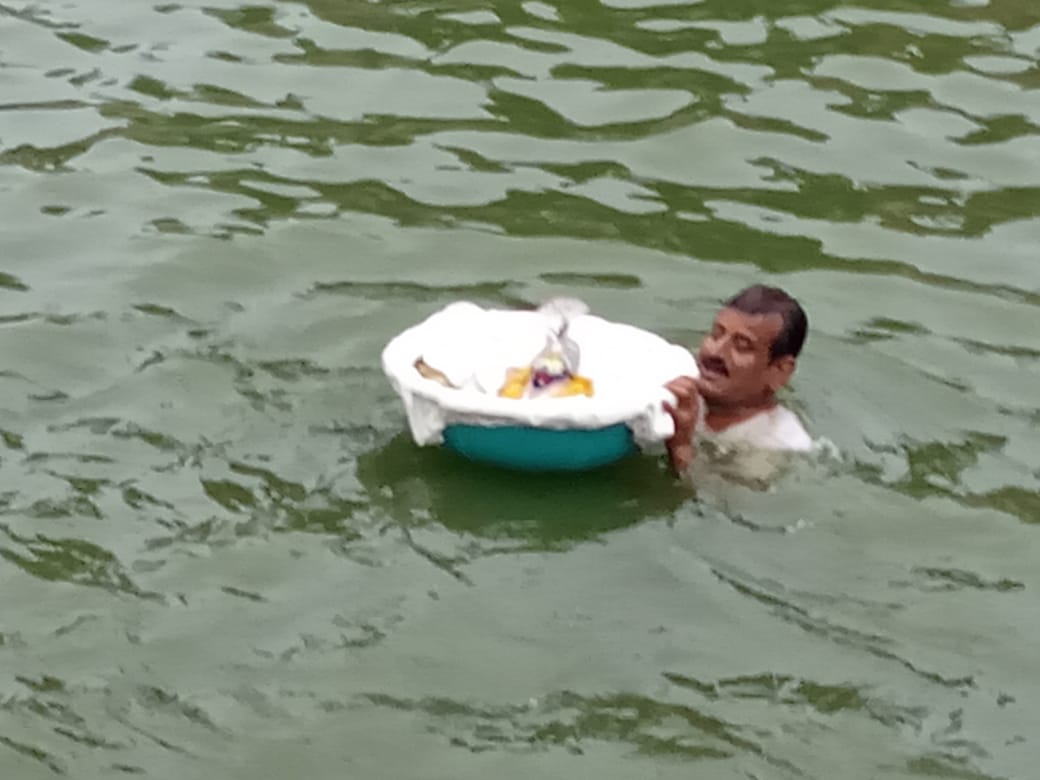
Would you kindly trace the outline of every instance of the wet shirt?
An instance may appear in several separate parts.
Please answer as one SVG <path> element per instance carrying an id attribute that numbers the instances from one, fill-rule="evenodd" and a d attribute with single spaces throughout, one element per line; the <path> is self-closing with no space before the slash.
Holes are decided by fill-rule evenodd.
<path id="1" fill-rule="evenodd" d="M 721 445 L 728 445 L 773 451 L 805 452 L 812 449 L 813 441 L 797 416 L 784 406 L 777 406 L 770 410 L 759 413 L 748 419 L 717 432 L 711 430 L 705 425 L 703 411 L 698 426 L 697 433 L 699 437 L 713 441 Z"/>
<path id="2" fill-rule="evenodd" d="M 791 454 L 809 452 L 815 447 L 812 439 L 796 415 L 781 405 L 717 432 L 712 431 L 705 425 L 703 411 L 695 436 L 698 451 L 687 476 L 697 482 L 720 477 L 763 489 L 790 465 Z"/>

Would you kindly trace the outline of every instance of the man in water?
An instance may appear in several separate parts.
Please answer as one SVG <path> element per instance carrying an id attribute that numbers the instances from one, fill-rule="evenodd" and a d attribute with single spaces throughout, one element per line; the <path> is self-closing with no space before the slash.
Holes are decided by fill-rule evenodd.
<path id="1" fill-rule="evenodd" d="M 778 403 L 775 395 L 792 377 L 807 331 L 807 318 L 799 303 L 784 291 L 774 287 L 755 285 L 742 291 L 727 302 L 717 314 L 710 332 L 703 340 L 696 355 L 699 377 L 679 377 L 665 385 L 676 397 L 676 404 L 664 404 L 675 423 L 675 434 L 666 442 L 671 462 L 676 473 L 684 473 L 693 461 L 699 439 L 721 444 L 767 451 L 806 451 L 812 448 L 812 440 L 796 415 Z"/>

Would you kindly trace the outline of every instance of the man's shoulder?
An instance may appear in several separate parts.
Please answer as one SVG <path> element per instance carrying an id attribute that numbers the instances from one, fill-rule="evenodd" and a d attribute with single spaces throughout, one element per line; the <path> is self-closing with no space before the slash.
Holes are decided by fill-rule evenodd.
<path id="1" fill-rule="evenodd" d="M 787 408 L 779 405 L 771 409 L 760 413 L 723 431 L 720 437 L 731 442 L 744 444 L 763 449 L 804 452 L 812 449 L 813 441 L 798 416 Z"/>
<path id="2" fill-rule="evenodd" d="M 785 446 L 779 448 L 797 451 L 807 451 L 813 448 L 813 440 L 800 419 L 794 412 L 784 406 L 777 406 L 773 411 L 775 418 L 775 430 L 777 441 Z"/>

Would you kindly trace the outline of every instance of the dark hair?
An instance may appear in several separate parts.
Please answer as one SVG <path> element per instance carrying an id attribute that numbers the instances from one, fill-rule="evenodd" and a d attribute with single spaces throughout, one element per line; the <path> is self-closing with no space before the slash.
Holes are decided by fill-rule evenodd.
<path id="1" fill-rule="evenodd" d="M 725 306 L 749 314 L 762 315 L 779 314 L 783 319 L 783 324 L 779 333 L 770 348 L 770 359 L 774 360 L 786 356 L 798 357 L 806 338 L 808 325 L 807 316 L 797 300 L 779 288 L 762 285 L 753 285 L 743 290 L 726 302 Z"/>

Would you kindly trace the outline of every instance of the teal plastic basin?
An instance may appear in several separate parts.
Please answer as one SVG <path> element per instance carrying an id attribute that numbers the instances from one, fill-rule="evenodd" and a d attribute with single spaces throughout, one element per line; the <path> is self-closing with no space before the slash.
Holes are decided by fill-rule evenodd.
<path id="1" fill-rule="evenodd" d="M 577 429 L 559 430 L 520 426 L 482 426 L 459 424 L 448 426 L 443 433 L 446 447 L 470 459 L 505 468 L 527 471 L 582 471 L 601 467 L 617 461 L 635 452 L 636 448 L 630 429 L 626 424 L 621 423 L 597 429 Z"/>

